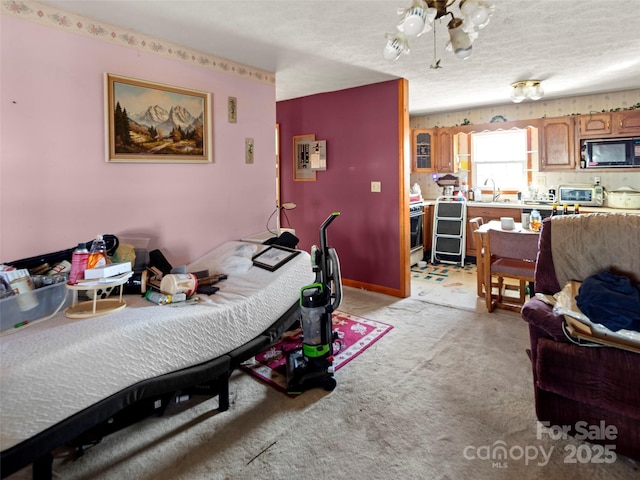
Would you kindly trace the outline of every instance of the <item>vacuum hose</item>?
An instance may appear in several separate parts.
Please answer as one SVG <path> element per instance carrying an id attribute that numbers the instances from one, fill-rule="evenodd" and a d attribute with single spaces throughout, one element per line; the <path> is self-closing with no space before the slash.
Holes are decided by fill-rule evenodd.
<path id="1" fill-rule="evenodd" d="M 342 297 L 342 290 L 341 275 L 338 255 L 334 248 L 330 247 L 327 251 L 328 256 L 327 263 L 330 272 L 327 272 L 327 278 L 328 282 L 333 282 L 332 287 L 330 284 L 332 294 L 331 295 L 334 299 L 330 306 L 332 311 L 336 310 L 341 303 Z"/>

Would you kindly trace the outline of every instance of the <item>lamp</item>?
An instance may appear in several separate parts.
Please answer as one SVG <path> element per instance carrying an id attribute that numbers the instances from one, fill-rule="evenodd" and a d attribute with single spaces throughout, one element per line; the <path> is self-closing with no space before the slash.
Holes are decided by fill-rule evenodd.
<path id="1" fill-rule="evenodd" d="M 412 4 L 407 8 L 398 10 L 400 21 L 396 27 L 396 34 L 386 34 L 387 42 L 384 48 L 383 55 L 385 59 L 393 61 L 398 59 L 401 55 L 410 53 L 408 41 L 434 29 L 435 33 L 436 21 L 447 15 L 451 15 L 451 19 L 447 25 L 450 39 L 445 49 L 453 51 L 458 58 L 467 59 L 472 53 L 472 44 L 478 35 L 478 31 L 482 29 L 488 24 L 493 12 L 494 6 L 491 0 L 412 0 Z M 453 6 L 457 8 L 456 14 L 453 10 Z M 438 59 L 433 65 L 440 64 Z M 434 36 L 434 51 L 435 49 L 435 35 Z"/>
<path id="2" fill-rule="evenodd" d="M 267 230 L 271 233 L 277 235 L 275 236 L 280 236 L 281 230 L 280 211 L 282 211 L 287 219 L 287 223 L 290 225 L 288 217 L 286 215 L 286 210 L 291 210 L 296 208 L 297 204 L 294 202 L 285 202 L 281 204 L 276 206 L 276 208 L 267 221 Z M 269 221 L 273 215 L 276 215 L 276 231 L 273 233 L 269 227 Z"/>
<path id="3" fill-rule="evenodd" d="M 538 100 L 543 97 L 544 93 L 540 80 L 526 80 L 512 83 L 513 89 L 511 95 L 512 102 L 519 103 L 527 99 Z"/>

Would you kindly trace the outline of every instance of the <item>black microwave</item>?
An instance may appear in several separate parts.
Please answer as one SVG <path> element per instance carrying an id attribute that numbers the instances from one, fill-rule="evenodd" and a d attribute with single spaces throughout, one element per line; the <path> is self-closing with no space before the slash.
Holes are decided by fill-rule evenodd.
<path id="1" fill-rule="evenodd" d="M 640 137 L 626 137 L 624 138 L 596 139 L 585 139 L 581 141 L 581 168 L 640 167 Z"/>

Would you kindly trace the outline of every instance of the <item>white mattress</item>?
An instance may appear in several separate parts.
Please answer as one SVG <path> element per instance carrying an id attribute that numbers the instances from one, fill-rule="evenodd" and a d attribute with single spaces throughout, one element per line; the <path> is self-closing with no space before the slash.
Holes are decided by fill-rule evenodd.
<path id="1" fill-rule="evenodd" d="M 302 252 L 274 272 L 252 266 L 244 273 L 230 273 L 229 278 L 216 285 L 221 289 L 210 297 L 210 304 L 175 307 L 154 305 L 137 296 L 126 296 L 127 308 L 105 316 L 79 320 L 66 318 L 62 313 L 51 319 L 25 328 L 20 332 L 0 337 L 0 447 L 3 451 L 115 393 L 140 381 L 202 363 L 224 354 L 256 337 L 287 311 L 299 297 L 300 288 L 313 282 L 314 278 L 308 253 Z M 246 244 L 230 242 L 214 250 L 189 266 L 189 271 L 208 269 L 212 272 L 225 273 L 221 268 L 235 253 L 235 249 Z"/>

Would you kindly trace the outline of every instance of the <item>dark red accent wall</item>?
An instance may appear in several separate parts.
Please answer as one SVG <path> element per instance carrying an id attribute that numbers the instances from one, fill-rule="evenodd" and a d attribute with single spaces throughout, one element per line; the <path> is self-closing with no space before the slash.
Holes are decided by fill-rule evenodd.
<path id="1" fill-rule="evenodd" d="M 300 241 L 299 247 L 308 251 L 313 244 L 320 246 L 319 227 L 331 213 L 337 211 L 341 214 L 327 229 L 328 244 L 336 249 L 340 260 L 342 277 L 346 279 L 399 290 L 401 279 L 400 265 L 399 194 L 400 183 L 399 134 L 399 80 L 394 80 L 376 84 L 279 102 L 276 106 L 276 115 L 280 128 L 281 202 L 296 202 L 298 208 L 285 212 Z M 317 171 L 316 182 L 293 181 L 293 135 L 315 134 L 317 140 L 327 140 L 327 171 Z M 371 193 L 371 181 L 381 181 L 381 193 Z M 287 220 L 283 218 L 283 227 L 288 227 Z"/>

